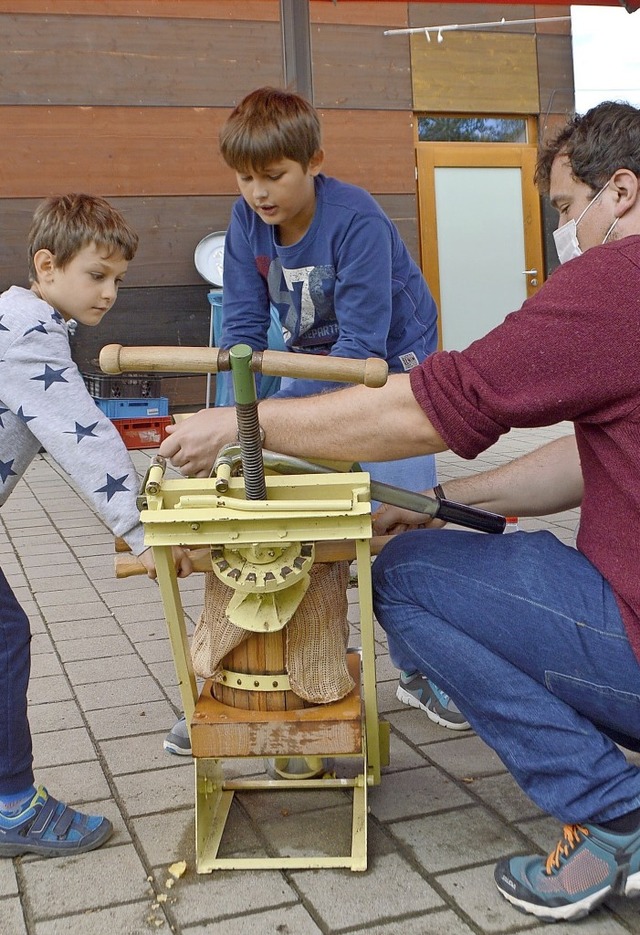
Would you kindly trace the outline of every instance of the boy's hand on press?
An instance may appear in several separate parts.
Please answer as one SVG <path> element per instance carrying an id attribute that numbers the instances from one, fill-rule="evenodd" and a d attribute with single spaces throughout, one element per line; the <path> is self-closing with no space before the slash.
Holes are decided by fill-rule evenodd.
<path id="1" fill-rule="evenodd" d="M 218 453 L 223 446 L 234 441 L 237 437 L 237 421 L 235 407 L 217 407 L 208 409 L 203 409 L 181 422 L 167 427 L 167 436 L 161 444 L 158 453 L 169 460 L 182 474 L 192 477 L 208 477 Z"/>
<path id="2" fill-rule="evenodd" d="M 188 551 L 179 546 L 175 546 L 171 549 L 173 561 L 179 578 L 184 578 L 193 572 L 193 567 L 190 556 Z M 137 557 L 139 561 L 143 564 L 147 572 L 147 576 L 154 580 L 157 576 L 156 568 L 153 556 L 152 549 L 148 548 Z"/>

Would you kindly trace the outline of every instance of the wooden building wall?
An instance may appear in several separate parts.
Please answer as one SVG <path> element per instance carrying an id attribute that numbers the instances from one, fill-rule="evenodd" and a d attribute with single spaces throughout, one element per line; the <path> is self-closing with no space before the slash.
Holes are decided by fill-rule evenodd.
<path id="1" fill-rule="evenodd" d="M 217 152 L 217 131 L 234 104 L 257 85 L 284 84 L 279 0 L 0 0 L 0 290 L 26 281 L 25 239 L 32 212 L 40 199 L 52 193 L 85 190 L 107 196 L 138 230 L 142 242 L 113 311 L 98 329 L 79 328 L 74 350 L 82 370 L 94 370 L 98 349 L 105 343 L 206 344 L 209 325 L 208 287 L 192 264 L 195 245 L 208 231 L 225 230 L 236 191 L 234 176 Z M 520 51 L 516 85 L 528 87 L 526 105 L 535 104 L 535 113 L 562 114 L 569 108 L 564 88 L 572 84 L 569 25 L 511 28 L 508 34 L 483 33 L 481 58 L 469 34 L 450 34 L 434 56 L 404 37 L 384 37 L 384 28 L 558 15 L 566 8 L 542 7 L 310 0 L 314 103 L 323 117 L 327 172 L 369 189 L 398 226 L 415 257 L 419 256 L 414 162 L 414 109 L 447 110 L 463 106 L 466 112 L 486 108 L 486 89 L 492 89 L 492 104 L 514 111 L 503 64 L 511 43 L 526 50 L 528 66 L 523 75 Z M 182 384 L 173 383 L 174 403 L 200 401 L 204 387 L 201 378 L 186 378 Z M 456 87 L 465 93 L 446 98 Z"/>

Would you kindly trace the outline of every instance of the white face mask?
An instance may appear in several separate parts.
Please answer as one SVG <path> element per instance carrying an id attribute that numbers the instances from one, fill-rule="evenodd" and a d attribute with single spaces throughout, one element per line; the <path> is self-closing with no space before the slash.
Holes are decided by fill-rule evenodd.
<path id="1" fill-rule="evenodd" d="M 593 205 L 608 186 L 610 182 L 607 182 L 580 214 L 577 220 L 570 220 L 553 232 L 554 240 L 559 260 L 561 264 L 581 255 L 582 253 L 577 236 L 577 226 L 591 206 Z M 616 225 L 619 218 L 616 218 L 608 230 L 602 242 L 605 243 Z"/>

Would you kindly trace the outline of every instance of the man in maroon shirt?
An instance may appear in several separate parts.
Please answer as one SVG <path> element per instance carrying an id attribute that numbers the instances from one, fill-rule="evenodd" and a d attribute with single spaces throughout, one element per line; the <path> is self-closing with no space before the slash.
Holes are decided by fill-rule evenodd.
<path id="1" fill-rule="evenodd" d="M 565 824 L 562 840 L 548 858 L 516 857 L 499 862 L 495 876 L 499 891 L 520 909 L 547 921 L 584 917 L 611 893 L 640 894 L 640 769 L 628 762 L 616 743 L 640 750 L 640 577 L 637 572 L 640 507 L 640 229 L 640 110 L 622 103 L 605 103 L 572 120 L 540 154 L 536 179 L 560 214 L 556 243 L 562 264 L 533 297 L 490 333 L 461 352 L 436 352 L 407 375 L 392 375 L 383 389 L 356 387 L 313 398 L 261 402 L 260 419 L 269 449 L 299 456 L 376 461 L 450 449 L 465 458 L 475 458 L 512 427 L 534 427 L 572 420 L 576 432 L 497 473 L 448 488 L 446 496 L 513 514 L 537 515 L 582 505 L 577 549 L 568 548 L 548 532 L 497 536 L 417 530 L 395 537 L 374 563 L 375 612 L 403 659 L 393 660 L 406 671 L 419 670 L 447 691 L 478 734 L 494 749 L 532 801 Z M 220 446 L 236 437 L 234 410 L 206 410 L 177 426 L 159 450 L 186 474 L 205 476 Z"/>

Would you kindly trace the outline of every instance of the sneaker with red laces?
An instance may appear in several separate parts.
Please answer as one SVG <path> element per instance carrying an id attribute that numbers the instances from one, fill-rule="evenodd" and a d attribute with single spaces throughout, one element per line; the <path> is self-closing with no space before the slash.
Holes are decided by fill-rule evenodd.
<path id="1" fill-rule="evenodd" d="M 532 914 L 545 921 L 573 920 L 582 918 L 603 902 L 610 893 L 631 896 L 640 895 L 640 828 L 631 833 L 617 833 L 593 824 L 566 825 L 563 830 L 563 837 L 555 849 L 546 859 L 538 856 L 513 857 L 500 861 L 495 869 L 495 881 L 500 893 L 520 911 Z"/>

